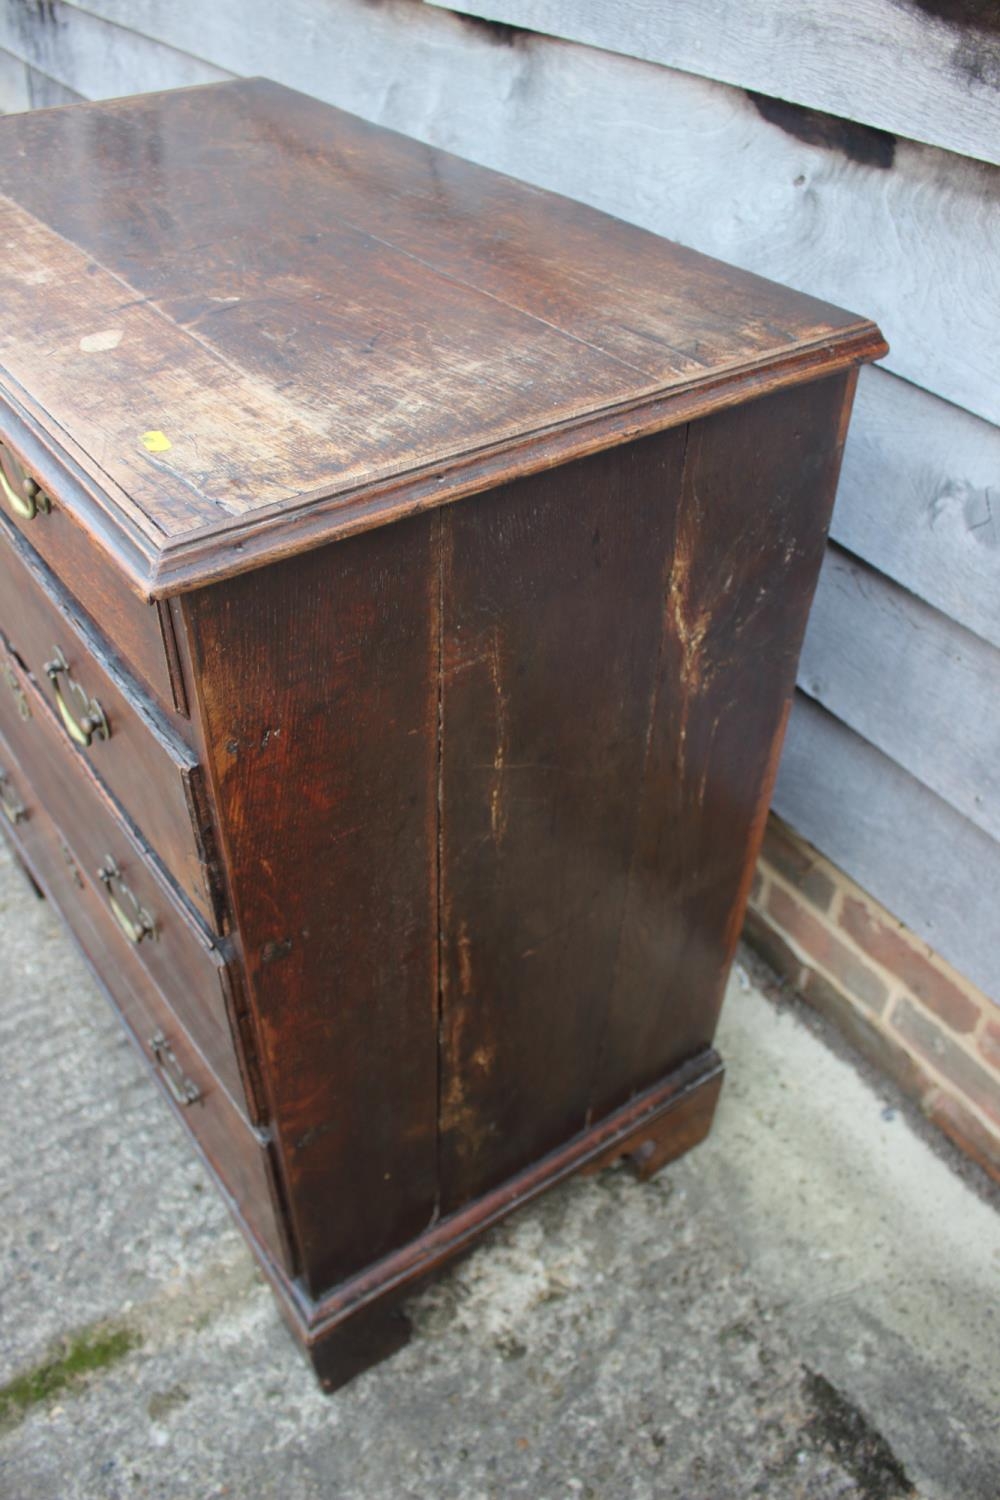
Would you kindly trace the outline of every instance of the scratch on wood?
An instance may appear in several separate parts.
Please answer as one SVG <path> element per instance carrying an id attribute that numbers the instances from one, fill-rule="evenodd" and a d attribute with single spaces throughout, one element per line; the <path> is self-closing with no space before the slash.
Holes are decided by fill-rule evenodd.
<path id="1" fill-rule="evenodd" d="M 696 611 L 689 596 L 692 542 L 684 532 L 679 530 L 668 590 L 668 612 L 681 655 L 679 678 L 680 697 L 677 742 L 678 777 L 682 782 L 685 776 L 687 729 L 692 699 L 697 696 L 710 674 L 706 671 L 703 647 L 713 617 L 709 606 Z"/>
<path id="2" fill-rule="evenodd" d="M 507 812 L 505 799 L 506 781 L 505 775 L 508 747 L 508 701 L 502 681 L 499 627 L 494 630 L 489 662 L 490 673 L 494 691 L 496 730 L 496 747 L 493 763 L 493 781 L 490 797 L 490 813 L 492 836 L 498 847 L 504 839 L 507 825 Z"/>
<path id="3" fill-rule="evenodd" d="M 692 612 L 688 591 L 690 572 L 690 559 L 686 550 L 687 544 L 679 539 L 670 582 L 669 600 L 672 622 L 682 652 L 681 673 L 684 684 L 691 692 L 696 692 L 702 684 L 703 674 L 702 648 L 712 619 L 712 610 L 707 607 Z"/>
<path id="4" fill-rule="evenodd" d="M 472 998 L 473 990 L 473 974 L 471 952 L 471 944 L 467 924 L 464 920 L 460 925 L 458 941 L 459 976 L 461 993 L 464 999 Z"/>

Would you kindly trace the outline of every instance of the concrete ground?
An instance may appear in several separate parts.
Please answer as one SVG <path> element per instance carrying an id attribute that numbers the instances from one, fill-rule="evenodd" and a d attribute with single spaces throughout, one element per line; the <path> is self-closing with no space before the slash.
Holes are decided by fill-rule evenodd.
<path id="1" fill-rule="evenodd" d="M 0 859 L 0 921 L 4 976 L 0 1023 L 0 1297 L 0 1494 L 7 1500 L 234 1497 L 238 1500 L 514 1500 L 612 1500 L 918 1496 L 994 1500 L 1000 1495 L 1000 1220 L 986 1197 L 883 1084 L 869 1082 L 802 1019 L 795 1006 L 766 999 L 767 975 L 745 957 L 734 973 L 719 1042 L 730 1071 L 712 1139 L 643 1188 L 621 1167 L 562 1187 L 494 1232 L 474 1255 L 411 1304 L 416 1333 L 408 1349 L 330 1399 L 319 1394 L 242 1242 L 67 939 L 3 853 Z"/>

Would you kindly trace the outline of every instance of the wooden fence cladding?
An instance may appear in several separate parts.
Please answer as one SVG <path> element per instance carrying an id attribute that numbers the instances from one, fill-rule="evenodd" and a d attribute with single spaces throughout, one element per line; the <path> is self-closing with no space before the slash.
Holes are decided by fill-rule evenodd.
<path id="1" fill-rule="evenodd" d="M 1000 222 L 1000 29 L 986 6 L 948 6 L 916 0 L 769 0 L 765 5 L 529 0 L 432 1 L 297 0 L 291 12 L 262 0 L 197 7 L 168 0 L 95 0 L 32 7 L 0 2 L 0 102 L 10 109 L 262 74 L 532 183 L 564 193 L 733 263 L 874 316 L 892 345 L 883 367 L 862 372 L 824 574 L 775 798 L 782 815 L 987 992 L 1000 997 L 1000 963 L 993 894 L 1000 880 L 995 771 L 1000 730 L 997 676 L 1000 645 L 1000 257 L 996 252 Z M 865 672 L 850 666 L 864 643 Z"/>

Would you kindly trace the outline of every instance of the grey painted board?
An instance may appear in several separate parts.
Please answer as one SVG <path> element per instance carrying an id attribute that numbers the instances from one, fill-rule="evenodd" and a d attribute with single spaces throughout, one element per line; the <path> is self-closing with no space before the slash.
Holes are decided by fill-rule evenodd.
<path id="1" fill-rule="evenodd" d="M 1000 1002 L 1000 935 L 996 894 L 1000 886 L 1000 846 L 880 752 L 801 694 L 795 702 L 773 802 L 778 814 L 991 997 Z"/>
<path id="2" fill-rule="evenodd" d="M 237 74 L 261 73 L 493 167 L 592 204 L 701 250 L 878 319 L 892 346 L 886 365 L 914 383 L 995 422 L 1000 422 L 1000 255 L 1000 169 L 923 146 L 900 143 L 891 168 L 863 164 L 841 149 L 808 143 L 763 116 L 741 90 L 608 52 L 534 36 L 506 45 L 489 30 L 411 0 L 289 0 L 279 8 L 257 0 L 251 25 L 245 0 L 220 0 L 199 8 L 169 0 L 87 0 L 104 15 Z M 87 94 L 96 92 L 93 58 L 74 63 L 70 53 L 60 81 Z M 168 69 L 164 51 L 152 48 L 151 75 L 145 77 L 136 51 L 132 88 L 160 86 Z M 13 51 L 10 20 L 18 0 L 1 0 L 0 45 Z M 59 16 L 84 12 L 57 4 Z"/>
<path id="3" fill-rule="evenodd" d="M 4 0 L 0 7 L 0 48 L 24 60 L 30 68 L 79 98 L 104 98 L 214 81 L 230 76 L 225 70 L 157 43 L 125 27 L 119 27 L 74 6 L 51 0 L 39 5 L 25 5 L 22 0 Z"/>
<path id="4" fill-rule="evenodd" d="M 516 0 L 428 0 L 431 4 L 656 62 L 848 118 L 900 135 L 994 163 L 1000 162 L 1000 36 L 961 18 L 961 6 L 930 7 L 888 0 L 728 0 Z"/>
<path id="5" fill-rule="evenodd" d="M 846 448 L 831 533 L 836 541 L 992 644 L 1000 648 L 1000 429 L 877 368 L 862 371 Z"/>
<path id="6" fill-rule="evenodd" d="M 825 558 L 800 664 L 799 687 L 989 835 L 1000 842 L 1000 652 L 839 548 L 831 547 Z"/>
<path id="7" fill-rule="evenodd" d="M 0 113 L 15 113 L 30 109 L 54 107 L 79 101 L 82 96 L 6 51 L 0 50 Z"/>
<path id="8" fill-rule="evenodd" d="M 18 113 L 31 107 L 31 97 L 29 87 L 28 72 L 23 60 L 5 51 L 0 50 L 0 113 Z"/>
<path id="9" fill-rule="evenodd" d="M 39 70 L 28 66 L 27 70 L 30 96 L 32 108 L 51 108 L 79 102 L 85 97 Z"/>

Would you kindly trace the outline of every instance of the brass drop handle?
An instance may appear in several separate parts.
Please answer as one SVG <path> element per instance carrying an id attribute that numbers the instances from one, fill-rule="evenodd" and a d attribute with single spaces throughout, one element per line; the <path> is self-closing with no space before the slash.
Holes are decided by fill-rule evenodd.
<path id="1" fill-rule="evenodd" d="M 52 660 L 45 664 L 45 671 L 51 681 L 58 709 L 66 730 L 75 743 L 85 747 L 90 746 L 95 738 L 107 740 L 111 737 L 111 729 L 103 709 L 98 700 L 89 696 L 84 688 L 73 678 L 64 654 L 57 645 Z"/>
<path id="2" fill-rule="evenodd" d="M 0 807 L 9 822 L 14 825 L 23 821 L 27 815 L 27 809 L 11 782 L 6 771 L 0 769 Z"/>
<path id="3" fill-rule="evenodd" d="M 158 1068 L 171 1095 L 176 1102 L 183 1107 L 188 1107 L 197 1101 L 201 1096 L 198 1086 L 185 1075 L 168 1040 L 162 1031 L 158 1031 L 148 1042 Z"/>
<path id="4" fill-rule="evenodd" d="M 112 856 L 108 855 L 97 872 L 99 878 L 104 886 L 109 906 L 118 925 L 131 943 L 137 944 L 148 938 L 156 938 L 156 924 L 154 919 L 142 906 L 122 877 L 120 869 Z"/>
<path id="5" fill-rule="evenodd" d="M 48 496 L 33 479 L 21 470 L 21 494 L 12 486 L 1 464 L 0 466 L 0 486 L 9 507 L 13 513 L 25 520 L 32 520 L 41 512 L 48 513 L 51 509 L 51 503 Z M 8 455 L 8 460 L 20 470 L 21 466 L 13 459 L 12 455 Z"/>

